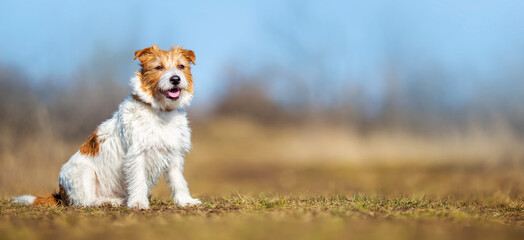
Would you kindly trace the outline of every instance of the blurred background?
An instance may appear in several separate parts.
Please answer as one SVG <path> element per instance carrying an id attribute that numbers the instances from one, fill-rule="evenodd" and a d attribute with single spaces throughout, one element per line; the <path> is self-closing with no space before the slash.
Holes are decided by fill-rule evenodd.
<path id="1" fill-rule="evenodd" d="M 110 117 L 130 90 L 128 80 L 138 68 L 138 62 L 132 60 L 134 51 L 156 44 L 165 49 L 177 44 L 196 52 L 196 64 L 193 68 L 196 89 L 194 101 L 189 109 L 194 148 L 187 158 L 186 173 L 190 187 L 198 197 L 217 194 L 274 192 L 301 194 L 371 192 L 385 194 L 405 193 L 522 199 L 524 187 L 524 21 L 523 1 L 388 0 L 366 1 L 129 1 L 1 1 L 0 9 L 0 196 L 4 198 L 25 193 L 43 194 L 56 190 L 59 169 L 78 148 L 100 122 Z M 155 190 L 160 198 L 168 198 L 169 193 L 163 184 Z"/>

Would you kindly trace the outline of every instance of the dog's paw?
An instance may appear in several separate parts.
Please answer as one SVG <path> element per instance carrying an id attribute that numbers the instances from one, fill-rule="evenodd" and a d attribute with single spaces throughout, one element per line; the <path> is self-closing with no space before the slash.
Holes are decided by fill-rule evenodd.
<path id="1" fill-rule="evenodd" d="M 118 198 L 102 198 L 98 200 L 97 199 L 96 205 L 98 206 L 102 206 L 117 207 L 123 204 L 124 203 L 124 199 Z"/>
<path id="2" fill-rule="evenodd" d="M 149 203 L 146 201 L 130 201 L 129 203 L 128 201 L 127 207 L 136 210 L 145 210 L 149 209 Z"/>
<path id="3" fill-rule="evenodd" d="M 195 198 L 192 198 L 192 197 L 188 195 L 188 196 L 175 197 L 174 200 L 175 204 L 183 207 L 193 205 L 197 205 L 202 203 L 199 199 Z"/>

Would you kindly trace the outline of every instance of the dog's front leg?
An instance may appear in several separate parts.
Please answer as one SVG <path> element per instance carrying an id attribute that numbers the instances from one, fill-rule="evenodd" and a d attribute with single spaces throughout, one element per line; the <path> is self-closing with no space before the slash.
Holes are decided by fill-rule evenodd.
<path id="1" fill-rule="evenodd" d="M 134 208 L 144 210 L 149 208 L 148 194 L 149 190 L 146 180 L 145 161 L 145 157 L 143 153 L 133 153 L 132 148 L 126 157 L 124 163 L 124 171 L 127 190 L 127 206 L 130 208 Z"/>
<path id="2" fill-rule="evenodd" d="M 176 156 L 172 163 L 171 167 L 167 173 L 167 178 L 169 182 L 172 192 L 175 204 L 179 206 L 184 206 L 200 204 L 202 202 L 198 199 L 190 197 L 190 194 L 187 183 L 183 175 L 183 170 L 184 160 L 182 156 Z"/>

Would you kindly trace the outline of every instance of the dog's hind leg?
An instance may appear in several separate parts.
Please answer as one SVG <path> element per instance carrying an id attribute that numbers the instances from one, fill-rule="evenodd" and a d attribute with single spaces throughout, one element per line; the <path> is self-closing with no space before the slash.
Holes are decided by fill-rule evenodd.
<path id="1" fill-rule="evenodd" d="M 98 202 L 96 194 L 96 174 L 94 170 L 90 165 L 82 163 L 71 163 L 69 162 L 65 164 L 60 173 L 59 182 L 61 186 L 63 186 L 68 196 L 68 200 L 71 205 L 76 206 L 96 206 Z"/>

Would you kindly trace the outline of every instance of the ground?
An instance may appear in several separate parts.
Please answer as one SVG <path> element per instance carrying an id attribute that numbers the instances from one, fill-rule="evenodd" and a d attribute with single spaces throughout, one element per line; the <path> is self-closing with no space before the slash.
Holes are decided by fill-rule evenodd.
<path id="1" fill-rule="evenodd" d="M 5 135 L 0 137 L 0 239 L 55 239 L 59 238 L 94 239 L 352 239 L 524 239 L 524 163 L 520 148 L 494 138 L 434 140 L 386 136 L 354 138 L 342 131 L 289 129 L 266 129 L 235 122 L 231 124 L 220 123 L 214 127 L 195 127 L 193 151 L 186 158 L 185 174 L 193 196 L 201 199 L 204 204 L 185 208 L 174 206 L 169 189 L 162 179 L 153 191 L 151 208 L 146 211 L 134 211 L 126 208 L 100 207 L 89 208 L 20 206 L 8 202 L 12 197 L 27 194 L 43 195 L 58 190 L 57 177 L 61 166 L 82 142 L 70 142 L 54 138 L 53 148 L 41 143 L 50 142 L 49 138 L 37 135 L 17 143 Z"/>
<path id="2" fill-rule="evenodd" d="M 146 211 L 130 210 L 124 207 L 115 208 L 111 207 L 80 208 L 74 207 L 36 207 L 15 205 L 5 201 L 1 201 L 0 226 L 0 236 L 5 239 L 38 238 L 44 239 L 69 238 L 91 239 L 96 238 L 108 238 L 143 239 L 147 238 L 214 239 L 294 239 L 339 239 L 343 237 L 374 239 L 520 239 L 524 234 L 524 207 L 522 202 L 501 203 L 475 200 L 465 201 L 459 199 L 403 196 L 387 198 L 376 195 L 344 195 L 305 197 L 289 195 L 261 194 L 257 196 L 244 196 L 238 194 L 225 197 L 215 198 L 205 197 L 203 205 L 184 208 L 174 206 L 172 201 L 163 201 L 153 200 L 151 209 Z"/>
<path id="3" fill-rule="evenodd" d="M 2 239 L 110 238 L 141 239 L 147 238 L 210 239 L 330 239 L 352 238 L 361 239 L 521 239 L 524 234 L 524 202 L 522 196 L 522 169 L 502 168 L 498 170 L 466 167 L 457 168 L 441 167 L 384 167 L 332 168 L 308 167 L 303 169 L 267 168 L 257 167 L 259 174 L 253 174 L 248 177 L 229 174 L 231 178 L 204 183 L 195 182 L 197 190 L 216 183 L 215 189 L 221 191 L 226 181 L 233 181 L 242 193 L 234 192 L 226 195 L 217 193 L 211 195 L 196 193 L 205 204 L 183 208 L 174 206 L 165 185 L 156 188 L 150 209 L 146 211 L 131 210 L 124 207 L 96 207 L 92 208 L 66 207 L 39 207 L 15 205 L 6 200 L 0 202 L 0 235 Z M 322 186 L 339 189 L 339 193 L 320 193 Z M 258 192 L 245 193 L 249 189 L 275 189 L 276 193 Z M 288 184 L 278 176 L 291 174 L 296 178 Z M 256 172 L 255 169 L 241 168 L 243 172 Z M 360 186 L 360 191 L 355 190 L 353 186 Z M 333 186 L 331 180 L 340 184 Z M 212 175 L 205 179 L 213 179 Z M 412 184 L 413 179 L 419 180 Z"/>

